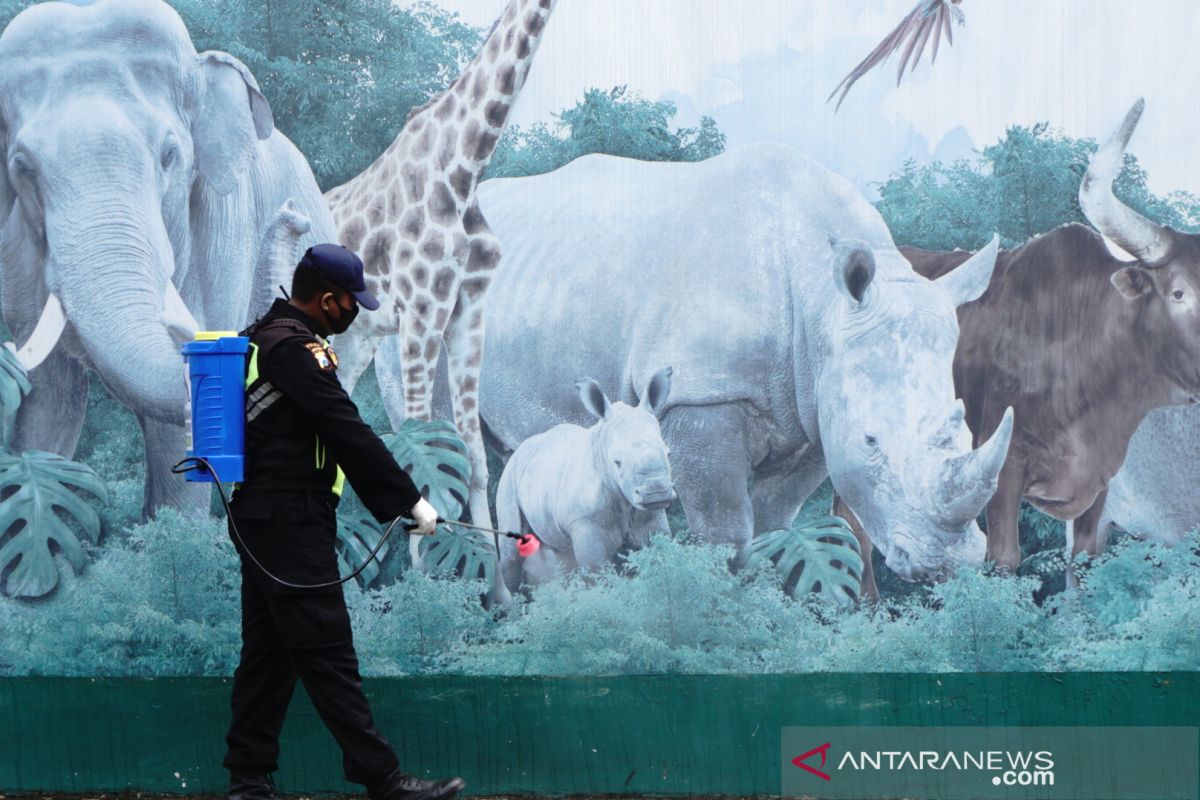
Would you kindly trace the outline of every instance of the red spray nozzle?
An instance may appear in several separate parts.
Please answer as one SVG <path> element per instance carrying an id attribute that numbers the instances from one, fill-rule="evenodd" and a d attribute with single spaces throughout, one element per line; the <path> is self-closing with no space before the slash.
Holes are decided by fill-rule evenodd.
<path id="1" fill-rule="evenodd" d="M 518 540 L 518 551 L 521 557 L 531 556 L 540 549 L 540 539 L 533 533 L 518 533 L 500 530 L 458 521 L 446 520 L 438 516 L 437 523 L 463 527 L 491 533 L 496 537 L 495 544 L 499 551 L 499 537 L 503 536 Z M 404 526 L 405 530 L 413 530 L 418 526 L 413 522 Z"/>

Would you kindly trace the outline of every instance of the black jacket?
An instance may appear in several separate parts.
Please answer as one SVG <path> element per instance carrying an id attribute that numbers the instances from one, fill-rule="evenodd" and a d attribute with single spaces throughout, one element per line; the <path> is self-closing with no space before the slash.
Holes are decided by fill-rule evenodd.
<path id="1" fill-rule="evenodd" d="M 246 457 L 245 478 L 237 491 L 252 493 L 262 490 L 303 490 L 341 493 L 341 471 L 376 520 L 383 524 L 399 516 L 407 516 L 421 497 L 417 487 L 373 430 L 362 420 L 357 408 L 338 381 L 336 356 L 319 333 L 318 325 L 308 314 L 278 298 L 266 314 L 244 331 L 253 345 L 247 389 Z M 274 320 L 291 321 L 268 326 Z"/>

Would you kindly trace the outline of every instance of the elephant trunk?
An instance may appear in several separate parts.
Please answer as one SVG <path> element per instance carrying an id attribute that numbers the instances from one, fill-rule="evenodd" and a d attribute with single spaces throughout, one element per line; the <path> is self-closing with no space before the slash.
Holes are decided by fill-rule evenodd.
<path id="1" fill-rule="evenodd" d="M 51 293 L 58 297 L 91 362 L 114 397 L 135 412 L 169 423 L 183 425 L 185 413 L 184 363 L 174 336 L 184 338 L 196 325 L 170 282 L 172 256 L 165 229 L 155 223 L 159 214 L 148 215 L 134 210 L 108 208 L 102 221 L 78 224 L 66 213 L 50 241 L 58 241 L 51 253 Z"/>
<path id="2" fill-rule="evenodd" d="M 300 257 L 298 250 L 301 238 L 311 230 L 312 222 L 296 205 L 290 197 L 276 212 L 263 234 L 256 261 L 254 287 L 252 291 L 247 321 L 254 320 L 268 310 L 279 286 L 290 283 L 296 264 Z"/>

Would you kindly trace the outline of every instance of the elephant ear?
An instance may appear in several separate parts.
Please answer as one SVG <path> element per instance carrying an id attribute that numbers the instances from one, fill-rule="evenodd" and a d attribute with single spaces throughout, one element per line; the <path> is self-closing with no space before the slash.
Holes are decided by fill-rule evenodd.
<path id="1" fill-rule="evenodd" d="M 0 118 L 0 232 L 2 232 L 13 209 L 15 201 L 15 193 L 8 177 L 7 156 L 8 129 L 4 120 Z"/>
<path id="2" fill-rule="evenodd" d="M 225 52 L 205 51 L 197 56 L 203 92 L 195 112 L 191 130 L 197 171 L 221 194 L 230 194 L 252 159 L 257 141 L 268 138 L 274 129 L 272 112 L 254 77 L 242 62 Z"/>

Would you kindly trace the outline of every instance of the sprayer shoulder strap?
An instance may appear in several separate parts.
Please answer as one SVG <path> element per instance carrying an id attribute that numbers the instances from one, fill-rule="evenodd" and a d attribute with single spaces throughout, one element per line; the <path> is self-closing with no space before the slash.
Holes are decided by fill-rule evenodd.
<path id="1" fill-rule="evenodd" d="M 264 382 L 261 370 L 266 365 L 271 353 L 276 346 L 290 338 L 316 338 L 311 330 L 295 319 L 280 318 L 262 322 L 257 322 L 241 333 L 251 338 L 246 361 L 245 388 L 248 394 L 258 389 Z"/>
<path id="2" fill-rule="evenodd" d="M 316 341 L 316 336 L 307 326 L 296 320 L 285 318 L 280 318 L 268 321 L 251 329 L 250 334 L 252 342 L 256 349 L 260 367 L 265 365 L 274 347 L 287 340 L 298 336 Z"/>

